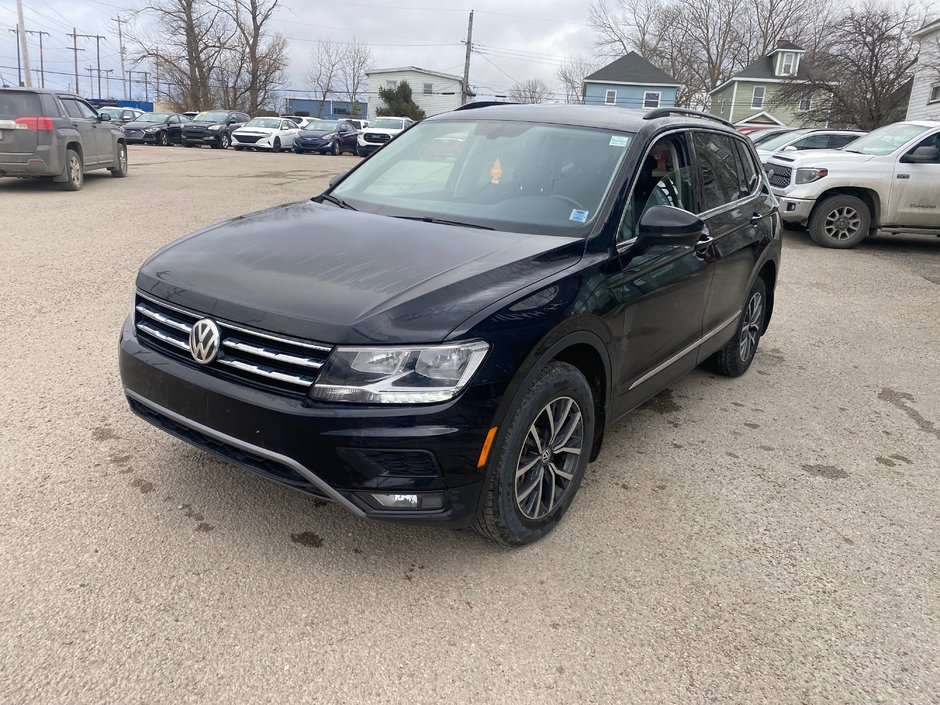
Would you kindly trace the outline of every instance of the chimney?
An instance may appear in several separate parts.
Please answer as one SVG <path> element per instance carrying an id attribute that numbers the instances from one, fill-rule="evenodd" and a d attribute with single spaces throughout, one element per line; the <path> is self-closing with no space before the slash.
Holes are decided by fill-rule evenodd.
<path id="1" fill-rule="evenodd" d="M 777 48 L 782 48 L 791 42 L 788 38 L 779 38 L 776 44 Z"/>

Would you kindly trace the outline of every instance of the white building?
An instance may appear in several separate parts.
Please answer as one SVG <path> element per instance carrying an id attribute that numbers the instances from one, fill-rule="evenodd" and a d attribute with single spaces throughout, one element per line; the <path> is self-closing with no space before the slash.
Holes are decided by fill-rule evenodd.
<path id="1" fill-rule="evenodd" d="M 920 44 L 920 52 L 914 75 L 914 79 L 907 114 L 907 120 L 921 119 L 940 120 L 940 19 L 927 24 L 912 35 Z"/>
<path id="2" fill-rule="evenodd" d="M 429 116 L 453 110 L 461 105 L 461 97 L 462 77 L 412 66 L 394 68 L 374 69 L 367 72 L 368 84 L 368 119 L 375 119 L 377 108 L 385 106 L 378 93 L 380 88 L 396 88 L 401 81 L 407 81 L 412 90 L 412 100 Z"/>

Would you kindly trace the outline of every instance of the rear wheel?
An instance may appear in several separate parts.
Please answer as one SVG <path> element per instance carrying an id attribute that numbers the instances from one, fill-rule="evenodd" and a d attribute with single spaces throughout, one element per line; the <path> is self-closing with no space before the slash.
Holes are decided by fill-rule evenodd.
<path id="1" fill-rule="evenodd" d="M 594 431 L 594 402 L 591 389 L 583 374 L 570 364 L 554 361 L 545 367 L 514 403 L 507 417 L 507 425 L 500 431 L 498 445 L 493 450 L 480 513 L 473 527 L 486 537 L 508 545 L 523 545 L 540 539 L 557 525 L 569 507 L 580 484 L 590 457 Z"/>
<path id="2" fill-rule="evenodd" d="M 857 197 L 848 195 L 837 195 L 827 198 L 815 208 L 808 222 L 808 230 L 814 242 L 823 247 L 842 249 L 854 248 L 868 236 L 871 222 L 871 213 L 866 203 Z"/>
<path id="3" fill-rule="evenodd" d="M 119 178 L 123 178 L 127 176 L 128 172 L 128 166 L 127 149 L 124 144 L 119 143 L 117 146 L 116 161 L 115 160 L 116 166 L 110 169 L 109 170 L 112 176 Z"/>
<path id="4" fill-rule="evenodd" d="M 66 163 L 65 172 L 66 180 L 62 184 L 62 189 L 70 191 L 75 191 L 80 190 L 83 184 L 83 161 L 81 155 L 75 150 L 71 149 L 67 149 L 66 154 Z"/>
<path id="5" fill-rule="evenodd" d="M 736 335 L 726 346 L 708 359 L 705 366 L 723 376 L 736 377 L 744 374 L 752 363 L 763 331 L 767 302 L 767 288 L 763 278 L 758 277 L 751 288 L 739 321 Z"/>

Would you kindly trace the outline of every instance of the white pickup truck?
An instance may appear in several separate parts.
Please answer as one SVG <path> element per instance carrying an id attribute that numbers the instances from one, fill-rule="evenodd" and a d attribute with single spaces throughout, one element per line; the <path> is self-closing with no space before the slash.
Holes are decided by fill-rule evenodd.
<path id="1" fill-rule="evenodd" d="M 807 228 L 814 241 L 821 246 L 835 248 L 852 248 L 879 229 L 890 233 L 913 232 L 940 235 L 940 121 L 908 121 L 879 128 L 840 149 L 774 154 L 765 164 L 771 187 L 780 202 L 779 212 L 783 222 Z"/>

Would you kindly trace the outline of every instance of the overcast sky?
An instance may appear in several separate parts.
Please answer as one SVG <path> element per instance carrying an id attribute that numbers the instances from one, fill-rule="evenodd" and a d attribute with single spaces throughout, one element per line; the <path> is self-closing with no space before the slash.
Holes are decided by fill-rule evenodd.
<path id="1" fill-rule="evenodd" d="M 275 29 L 288 37 L 290 62 L 288 88 L 306 90 L 305 75 L 311 48 L 316 40 L 347 41 L 354 38 L 371 46 L 376 68 L 410 65 L 462 75 L 469 7 L 426 0 L 401 0 L 402 4 L 371 0 L 334 1 L 292 0 L 279 9 Z M 515 82 L 539 77 L 553 90 L 562 92 L 554 71 L 566 56 L 593 53 L 593 33 L 587 25 L 589 0 L 516 0 L 510 3 L 493 0 L 473 0 L 474 22 L 470 80 L 482 98 L 507 92 Z M 47 86 L 65 88 L 74 85 L 70 32 L 74 25 L 80 34 L 103 35 L 107 38 L 101 42 L 102 69 L 113 69 L 115 79 L 120 70 L 116 24 L 109 19 L 120 14 L 128 19 L 143 0 L 24 0 L 26 30 L 50 32 L 43 37 Z M 7 30 L 16 26 L 16 0 L 0 0 L 0 76 L 9 86 L 17 83 L 15 35 Z M 79 39 L 80 90 L 90 98 L 88 66 L 95 66 L 95 40 Z M 30 35 L 30 58 L 35 82 L 38 86 L 39 55 L 38 36 Z M 110 93 L 119 97 L 121 90 L 116 82 Z M 142 65 L 135 68 L 148 71 L 150 66 Z"/>

